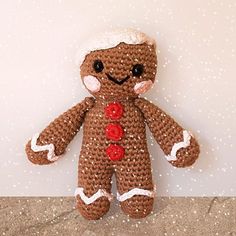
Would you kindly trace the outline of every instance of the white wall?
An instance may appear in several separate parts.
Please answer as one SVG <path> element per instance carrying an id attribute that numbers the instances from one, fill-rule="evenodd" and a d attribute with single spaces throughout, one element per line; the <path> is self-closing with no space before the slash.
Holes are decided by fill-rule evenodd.
<path id="1" fill-rule="evenodd" d="M 152 139 L 148 131 L 150 149 L 153 159 L 153 172 L 158 196 L 175 196 L 236 195 L 236 158 L 235 153 L 236 131 L 236 97 L 235 93 L 236 81 L 236 2 L 232 0 L 202 0 L 180 1 L 166 0 L 148 1 L 144 0 L 94 1 L 25 1 L 0 1 L 0 149 L 0 195 L 30 195 L 39 196 L 73 195 L 77 180 L 77 165 L 82 135 L 78 134 L 69 147 L 70 149 L 64 157 L 52 166 L 35 166 L 28 161 L 24 152 L 24 145 L 31 136 L 45 127 L 51 120 L 88 94 L 78 77 L 78 72 L 74 64 L 75 49 L 88 37 L 101 30 L 119 26 L 132 27 L 142 30 L 157 39 L 159 60 L 158 82 L 146 96 L 176 118 L 176 120 L 194 133 L 201 145 L 201 157 L 191 169 L 175 169 L 167 163 L 162 152 Z"/>

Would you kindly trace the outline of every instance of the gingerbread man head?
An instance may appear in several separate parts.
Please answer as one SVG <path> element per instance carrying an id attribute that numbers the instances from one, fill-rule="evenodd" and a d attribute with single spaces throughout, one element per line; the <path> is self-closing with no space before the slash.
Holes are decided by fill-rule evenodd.
<path id="1" fill-rule="evenodd" d="M 125 98 L 136 97 L 140 94 L 144 93 L 151 88 L 155 79 L 157 65 L 156 46 L 154 41 L 145 34 L 135 30 L 125 29 L 102 34 L 100 37 L 96 37 L 96 41 L 91 41 L 83 48 L 85 49 L 79 51 L 80 58 L 78 58 L 77 63 L 80 67 L 80 72 L 83 83 L 90 93 L 97 98 L 109 99 L 110 98 Z"/>

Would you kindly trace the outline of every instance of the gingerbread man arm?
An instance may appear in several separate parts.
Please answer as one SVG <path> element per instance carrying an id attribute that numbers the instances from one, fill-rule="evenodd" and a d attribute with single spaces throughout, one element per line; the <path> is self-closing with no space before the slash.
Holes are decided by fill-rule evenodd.
<path id="1" fill-rule="evenodd" d="M 144 116 L 145 120 L 155 139 L 158 143 L 165 154 L 166 159 L 174 166 L 179 167 L 186 167 L 192 165 L 198 157 L 200 152 L 199 146 L 197 142 L 193 136 L 187 131 L 183 129 L 180 125 L 175 122 L 173 118 L 172 118 L 159 108 L 145 99 L 141 98 L 137 98 L 135 101 L 136 106 L 141 110 Z"/>
<path id="2" fill-rule="evenodd" d="M 36 134 L 27 144 L 25 150 L 29 160 L 33 163 L 41 165 L 45 164 L 49 164 L 55 162 L 58 158 L 61 155 L 65 152 L 66 148 L 70 142 L 74 137 L 79 130 L 83 122 L 86 112 L 93 106 L 94 102 L 94 98 L 90 97 L 86 97 L 81 103 L 79 103 L 61 115 L 48 125 L 40 134 Z"/>

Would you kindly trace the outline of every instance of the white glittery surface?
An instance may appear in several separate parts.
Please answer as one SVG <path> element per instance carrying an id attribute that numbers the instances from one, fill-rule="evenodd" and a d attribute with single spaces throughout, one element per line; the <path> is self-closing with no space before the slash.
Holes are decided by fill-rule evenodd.
<path id="1" fill-rule="evenodd" d="M 0 195 L 20 195 L 42 196 L 73 195 L 77 182 L 77 165 L 82 137 L 81 131 L 70 145 L 66 155 L 55 164 L 48 166 L 35 166 L 27 160 L 24 150 L 25 143 L 36 133 L 40 131 L 57 116 L 88 95 L 78 77 L 78 72 L 74 62 L 76 49 L 88 36 L 111 27 L 133 27 L 143 31 L 157 40 L 159 63 L 157 82 L 146 96 L 175 118 L 186 130 L 190 130 L 198 140 L 201 146 L 201 156 L 193 167 L 185 169 L 177 169 L 168 164 L 162 152 L 148 130 L 149 147 L 152 158 L 154 182 L 157 186 L 157 196 L 183 196 L 236 195 L 236 159 L 235 154 L 236 132 L 236 78 L 236 2 L 232 0 L 209 0 L 175 1 L 169 0 L 151 1 L 141 0 L 137 1 L 131 0 L 109 1 L 101 0 L 99 1 L 0 1 L 0 8 L 0 148 Z"/>

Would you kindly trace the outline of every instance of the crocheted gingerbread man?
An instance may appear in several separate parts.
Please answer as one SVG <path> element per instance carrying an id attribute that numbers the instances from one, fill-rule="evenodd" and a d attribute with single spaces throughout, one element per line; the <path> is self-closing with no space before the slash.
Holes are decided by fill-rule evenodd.
<path id="1" fill-rule="evenodd" d="M 157 59 L 155 42 L 145 34 L 134 30 L 120 30 L 110 33 L 106 33 L 100 36 L 97 40 L 91 41 L 85 49 L 80 51 L 80 57 L 77 61 L 80 66 L 80 72 L 83 83 L 93 96 L 87 98 L 61 115 L 39 134 L 35 135 L 26 146 L 26 152 L 30 161 L 40 165 L 54 163 L 65 151 L 67 146 L 83 124 L 83 141 L 79 160 L 78 187 L 75 192 L 77 207 L 82 215 L 88 219 L 100 219 L 109 209 L 112 198 L 111 189 L 111 177 L 115 174 L 118 192 L 117 197 L 123 211 L 131 217 L 136 218 L 146 217 L 152 210 L 153 204 L 154 188 L 152 178 L 151 163 L 147 146 L 145 124 L 147 124 L 157 142 L 162 149 L 168 162 L 177 167 L 184 167 L 192 165 L 199 155 L 199 146 L 191 134 L 185 130 L 163 111 L 152 103 L 138 96 L 148 91 L 154 82 L 157 68 Z"/>

